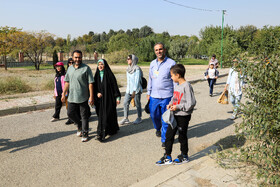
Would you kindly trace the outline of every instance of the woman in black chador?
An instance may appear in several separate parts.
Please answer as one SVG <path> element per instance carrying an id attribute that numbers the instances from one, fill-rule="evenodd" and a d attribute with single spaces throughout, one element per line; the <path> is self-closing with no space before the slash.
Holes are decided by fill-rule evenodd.
<path id="1" fill-rule="evenodd" d="M 120 100 L 121 96 L 117 83 L 116 79 L 109 66 L 105 59 L 100 59 L 97 64 L 98 66 L 94 78 L 94 97 L 95 101 L 94 102 L 96 107 L 96 111 L 98 118 L 97 136 L 97 140 L 103 141 L 107 135 L 111 135 L 116 134 L 119 129 L 117 118 L 117 113 L 116 108 L 117 104 L 120 104 Z"/>

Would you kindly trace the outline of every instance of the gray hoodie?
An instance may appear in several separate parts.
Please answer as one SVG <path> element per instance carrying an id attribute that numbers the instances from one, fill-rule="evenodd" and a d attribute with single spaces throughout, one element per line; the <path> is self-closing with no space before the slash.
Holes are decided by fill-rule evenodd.
<path id="1" fill-rule="evenodd" d="M 169 104 L 177 105 L 176 106 L 177 110 L 174 113 L 174 115 L 182 116 L 191 115 L 196 104 L 196 100 L 195 98 L 193 89 L 189 82 L 187 82 L 187 81 L 180 85 L 175 85 L 174 90 L 173 96 Z"/>

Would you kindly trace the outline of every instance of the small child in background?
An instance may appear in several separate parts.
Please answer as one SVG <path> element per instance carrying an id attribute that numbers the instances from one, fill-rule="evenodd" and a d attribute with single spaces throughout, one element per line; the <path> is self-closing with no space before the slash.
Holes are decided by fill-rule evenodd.
<path id="1" fill-rule="evenodd" d="M 55 65 L 56 71 L 56 75 L 54 81 L 55 86 L 54 91 L 54 97 L 56 101 L 55 102 L 55 112 L 51 121 L 51 122 L 55 122 L 55 121 L 59 120 L 60 116 L 60 111 L 62 107 L 62 105 L 61 98 L 64 87 L 65 70 L 63 62 L 57 62 Z"/>
<path id="2" fill-rule="evenodd" d="M 206 70 L 205 74 L 207 81 L 208 79 L 209 88 L 210 86 L 209 94 L 211 98 L 213 96 L 213 92 L 214 84 L 215 84 L 217 79 L 219 75 L 219 71 L 215 68 L 214 69 L 215 64 L 214 63 L 210 63 L 210 67 Z"/>
<path id="3" fill-rule="evenodd" d="M 169 123 L 166 134 L 165 149 L 165 153 L 163 157 L 155 164 L 157 165 L 165 165 L 174 163 L 175 164 L 180 164 L 185 163 L 189 161 L 188 154 L 188 139 L 187 134 L 189 122 L 191 118 L 191 115 L 196 104 L 196 100 L 195 98 L 193 89 L 189 82 L 186 81 L 184 77 L 185 75 L 185 67 L 181 64 L 177 64 L 172 66 L 170 70 L 172 80 L 176 83 L 178 83 L 174 88 L 173 96 L 167 108 L 174 112 L 174 117 L 177 123 L 177 127 L 176 125 L 173 129 Z M 173 162 L 171 156 L 174 140 L 177 130 L 179 131 L 179 135 L 178 139 L 180 144 L 181 153 Z"/>

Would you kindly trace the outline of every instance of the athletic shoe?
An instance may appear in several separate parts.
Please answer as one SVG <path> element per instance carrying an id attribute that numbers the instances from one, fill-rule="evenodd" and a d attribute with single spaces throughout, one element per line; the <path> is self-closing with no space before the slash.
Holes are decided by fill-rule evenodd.
<path id="1" fill-rule="evenodd" d="M 75 123 L 73 122 L 72 122 L 69 118 L 65 124 L 68 125 Z"/>
<path id="2" fill-rule="evenodd" d="M 83 142 L 87 142 L 88 140 L 88 132 L 83 132 L 83 133 L 81 141 Z"/>
<path id="3" fill-rule="evenodd" d="M 82 137 L 82 133 L 79 129 L 77 132 L 77 136 L 80 137 Z"/>
<path id="4" fill-rule="evenodd" d="M 51 121 L 52 122 L 58 121 L 60 119 L 56 118 L 52 118 Z"/>
<path id="5" fill-rule="evenodd" d="M 178 165 L 189 162 L 189 160 L 188 155 L 181 155 L 183 154 L 179 155 L 178 156 L 173 162 L 175 165 Z"/>
<path id="6" fill-rule="evenodd" d="M 229 118 L 232 120 L 236 119 L 237 117 L 236 116 L 238 115 L 234 114 Z"/>
<path id="7" fill-rule="evenodd" d="M 126 118 L 122 119 L 119 123 L 119 125 L 122 125 L 130 123 L 128 119 Z"/>
<path id="8" fill-rule="evenodd" d="M 161 131 L 159 130 L 156 131 L 156 136 L 159 137 L 161 137 Z"/>
<path id="9" fill-rule="evenodd" d="M 164 154 L 164 155 L 157 163 L 156 161 L 156 165 L 160 166 L 163 165 L 168 165 L 172 164 L 172 160 L 171 156 Z"/>
<path id="10" fill-rule="evenodd" d="M 137 118 L 133 123 L 134 124 L 138 124 L 142 122 L 142 119 L 141 118 Z"/>

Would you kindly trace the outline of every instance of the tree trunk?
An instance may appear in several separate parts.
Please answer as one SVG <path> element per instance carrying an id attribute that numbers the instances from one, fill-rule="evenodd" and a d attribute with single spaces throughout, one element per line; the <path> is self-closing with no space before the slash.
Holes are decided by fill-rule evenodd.
<path id="1" fill-rule="evenodd" d="M 7 62 L 6 55 L 4 55 L 4 62 L 5 70 L 7 70 Z"/>

